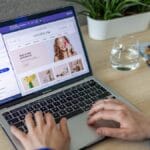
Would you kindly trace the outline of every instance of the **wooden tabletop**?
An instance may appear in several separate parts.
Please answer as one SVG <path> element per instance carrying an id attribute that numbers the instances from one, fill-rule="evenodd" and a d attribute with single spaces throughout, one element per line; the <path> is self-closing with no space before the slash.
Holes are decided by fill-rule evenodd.
<path id="1" fill-rule="evenodd" d="M 99 41 L 93 40 L 88 37 L 87 29 L 86 25 L 85 27 L 82 27 L 82 30 L 84 38 L 85 44 L 87 48 L 93 72 L 96 78 L 100 79 L 101 80 L 110 87 L 114 89 L 119 94 L 127 99 L 134 104 L 147 115 L 150 115 L 150 68 L 148 68 L 144 61 L 141 58 L 141 63 L 140 67 L 136 70 L 132 71 L 117 71 L 112 69 L 109 60 L 110 50 L 111 50 L 114 39 L 107 40 L 103 41 Z M 90 150 L 127 150 L 131 149 L 132 150 L 149 150 L 150 148 L 150 142 L 148 141 L 134 142 L 130 142 L 114 139 L 108 139 L 90 148 Z M 0 150 L 10 150 L 12 149 L 10 144 L 2 130 L 0 128 Z M 147 31 L 139 33 L 134 34 L 134 35 L 139 41 L 144 42 L 150 41 L 150 30 L 147 30 Z"/>
<path id="2" fill-rule="evenodd" d="M 107 40 L 103 41 L 98 41 L 90 39 L 88 35 L 87 28 L 88 27 L 83 27 L 82 30 L 86 47 L 88 52 L 93 72 L 95 77 L 102 81 L 107 85 L 113 89 L 118 92 L 118 94 L 124 97 L 145 113 L 145 114 L 150 115 L 150 66 L 149 68 L 141 58 L 141 63 L 140 67 L 136 70 L 132 71 L 119 71 L 112 69 L 110 63 L 109 58 L 114 39 Z M 130 150 L 128 149 L 135 150 L 149 150 L 150 148 L 150 142 L 148 141 L 136 142 L 130 142 L 114 139 L 108 139 L 104 141 L 89 149 L 92 150 Z M 132 34 L 137 39 L 141 42 L 150 42 L 150 30 L 148 30 L 140 33 Z"/>

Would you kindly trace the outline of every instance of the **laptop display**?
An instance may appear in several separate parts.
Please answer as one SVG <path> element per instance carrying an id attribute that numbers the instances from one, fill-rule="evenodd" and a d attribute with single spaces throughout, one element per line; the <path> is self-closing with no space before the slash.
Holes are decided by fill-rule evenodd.
<path id="1" fill-rule="evenodd" d="M 15 20 L 3 23 L 0 26 L 0 105 L 16 100 L 19 98 L 35 93 L 40 92 L 41 90 L 49 88 L 67 81 L 78 78 L 89 73 L 90 71 L 79 30 L 76 21 L 75 14 L 73 9 L 67 9 L 62 12 L 57 12 L 43 13 L 43 14 L 20 18 Z"/>

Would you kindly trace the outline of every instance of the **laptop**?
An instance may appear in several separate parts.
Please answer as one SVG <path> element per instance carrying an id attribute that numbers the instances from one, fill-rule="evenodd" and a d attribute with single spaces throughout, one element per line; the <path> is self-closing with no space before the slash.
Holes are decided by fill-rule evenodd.
<path id="1" fill-rule="evenodd" d="M 104 85 L 101 81 L 96 80 L 93 76 L 88 58 L 79 27 L 74 9 L 71 5 L 64 8 L 60 8 L 56 10 L 23 17 L 0 23 L 0 124 L 3 130 L 12 144 L 14 149 L 22 150 L 23 148 L 19 141 L 10 133 L 10 125 L 14 125 L 24 132 L 27 132 L 27 128 L 24 124 L 24 117 L 29 112 L 34 113 L 37 111 L 49 112 L 53 114 L 57 123 L 58 123 L 61 117 L 68 117 L 68 124 L 71 136 L 71 150 L 81 149 L 96 142 L 104 139 L 104 137 L 97 136 L 94 130 L 87 125 L 87 112 L 95 101 L 105 98 L 111 97 L 115 98 L 116 97 L 127 103 L 129 103 L 119 96 L 109 88 Z"/>

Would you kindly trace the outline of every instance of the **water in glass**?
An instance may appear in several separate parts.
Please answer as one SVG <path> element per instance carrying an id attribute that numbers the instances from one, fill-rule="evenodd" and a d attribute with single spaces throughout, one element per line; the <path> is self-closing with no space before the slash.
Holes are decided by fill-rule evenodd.
<path id="1" fill-rule="evenodd" d="M 115 40 L 113 48 L 112 47 L 110 58 L 112 67 L 118 70 L 125 70 L 123 71 L 129 70 L 133 70 L 139 67 L 140 63 L 139 65 L 139 55 L 138 46 L 138 42 L 133 41 L 133 36 L 131 41 L 131 39 L 127 39 L 130 41 L 128 42 L 124 42 L 122 41 L 124 40 L 120 39 Z"/>

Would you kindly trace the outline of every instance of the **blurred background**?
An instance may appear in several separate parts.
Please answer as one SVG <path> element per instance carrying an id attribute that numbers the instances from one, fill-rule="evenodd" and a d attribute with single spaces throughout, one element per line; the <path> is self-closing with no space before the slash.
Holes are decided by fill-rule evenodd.
<path id="1" fill-rule="evenodd" d="M 11 18 L 15 18 L 19 16 L 23 16 L 27 14 L 32 14 L 49 10 L 68 5 L 73 5 L 73 3 L 69 2 L 68 2 L 65 0 L 0 0 L 0 20 L 6 20 Z M 86 19 L 85 17 L 80 15 L 79 18 L 80 25 L 82 25 L 86 24 Z M 81 10 L 82 9 L 81 6 L 74 4 L 75 7 L 77 12 Z"/>

